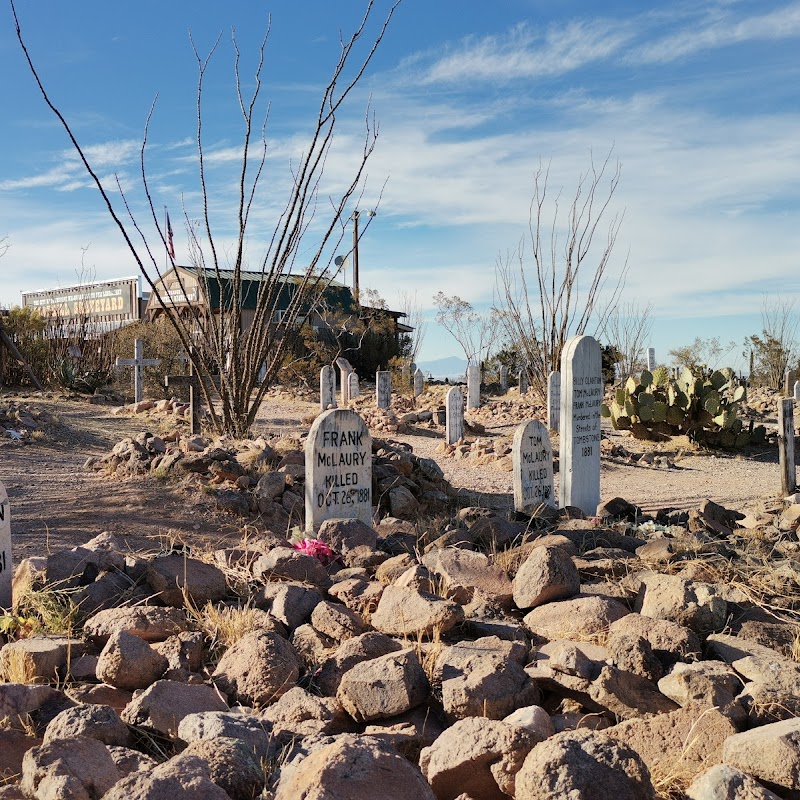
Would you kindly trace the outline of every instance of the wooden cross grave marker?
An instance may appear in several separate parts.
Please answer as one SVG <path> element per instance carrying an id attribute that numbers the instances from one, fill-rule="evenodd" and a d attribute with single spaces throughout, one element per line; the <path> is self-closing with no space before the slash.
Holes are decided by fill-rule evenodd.
<path id="1" fill-rule="evenodd" d="M 199 378 L 195 373 L 193 364 L 190 363 L 190 374 L 178 376 L 165 376 L 165 385 L 168 389 L 173 388 L 187 386 L 189 387 L 189 399 L 191 424 L 190 431 L 191 435 L 197 435 L 201 433 L 200 414 L 200 395 L 201 387 Z"/>
<path id="2" fill-rule="evenodd" d="M 134 359 L 127 359 L 117 358 L 114 364 L 118 367 L 123 366 L 132 366 L 134 369 L 134 399 L 136 403 L 142 402 L 143 396 L 143 368 L 147 366 L 156 366 L 161 363 L 160 359 L 145 359 L 143 356 L 144 343 L 142 339 L 135 339 L 134 355 Z"/>

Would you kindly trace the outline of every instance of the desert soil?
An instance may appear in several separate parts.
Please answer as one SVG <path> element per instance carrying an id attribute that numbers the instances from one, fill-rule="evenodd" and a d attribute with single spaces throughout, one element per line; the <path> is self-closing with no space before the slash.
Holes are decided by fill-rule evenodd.
<path id="1" fill-rule="evenodd" d="M 189 493 L 172 484 L 149 477 L 117 479 L 81 469 L 88 455 L 105 455 L 120 439 L 158 426 L 147 418 L 111 414 L 111 407 L 53 395 L 5 395 L 46 412 L 51 421 L 44 436 L 24 443 L 0 440 L 0 478 L 9 493 L 12 513 L 12 535 L 15 560 L 81 544 L 105 530 L 124 537 L 132 549 L 159 549 L 175 538 L 219 545 L 239 539 L 246 522 L 214 511 L 202 491 Z M 774 504 L 780 484 L 775 447 L 732 456 L 702 452 L 677 441 L 658 445 L 637 442 L 625 434 L 607 430 L 610 438 L 630 451 L 652 450 L 673 457 L 675 469 L 650 468 L 603 458 L 601 477 L 602 499 L 621 496 L 650 512 L 664 507 L 691 509 L 708 499 L 742 511 Z M 445 457 L 435 451 L 442 440 L 442 433 L 422 428 L 415 433 L 390 437 L 410 444 L 417 455 L 436 459 L 449 482 L 470 502 L 502 509 L 512 507 L 512 473 L 494 464 L 477 467 Z M 314 403 L 270 398 L 263 406 L 253 433 L 269 437 L 304 433 L 308 427 L 301 419 L 317 410 Z M 515 424 L 488 424 L 486 437 L 512 437 Z"/>

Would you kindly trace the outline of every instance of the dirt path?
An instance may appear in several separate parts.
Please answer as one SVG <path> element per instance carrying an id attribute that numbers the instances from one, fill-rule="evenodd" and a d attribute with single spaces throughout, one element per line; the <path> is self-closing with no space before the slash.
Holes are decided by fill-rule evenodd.
<path id="1" fill-rule="evenodd" d="M 121 439 L 147 429 L 141 419 L 112 415 L 110 407 L 48 397 L 30 399 L 30 407 L 41 409 L 50 421 L 44 437 L 24 444 L 7 440 L 0 442 L 0 478 L 8 491 L 12 514 L 12 538 L 16 560 L 83 543 L 105 530 L 125 538 L 132 549 L 151 549 L 159 546 L 159 540 L 174 537 L 197 537 L 207 542 L 237 534 L 241 526 L 209 509 L 201 497 L 188 497 L 155 479 L 147 477 L 118 480 L 82 469 L 88 456 L 105 454 Z"/>
<path id="2" fill-rule="evenodd" d="M 116 442 L 156 424 L 153 420 L 112 414 L 110 407 L 52 396 L 13 398 L 38 409 L 50 420 L 44 437 L 23 444 L 7 440 L 0 441 L 0 478 L 8 490 L 12 511 L 12 532 L 16 559 L 82 543 L 105 530 L 124 537 L 132 549 L 157 548 L 160 542 L 175 537 L 206 543 L 222 543 L 239 537 L 243 521 L 211 510 L 202 492 L 187 493 L 151 477 L 118 480 L 81 469 L 87 456 L 106 454 Z M 694 508 L 707 498 L 743 511 L 774 499 L 780 483 L 775 450 L 741 456 L 717 456 L 700 453 L 679 454 L 667 444 L 659 449 L 675 457 L 677 469 L 655 469 L 603 460 L 601 486 L 603 500 L 619 495 L 649 511 L 663 507 Z M 469 462 L 446 459 L 436 452 L 442 433 L 420 429 L 417 434 L 393 437 L 410 444 L 417 455 L 436 459 L 451 484 L 476 502 L 498 508 L 511 508 L 512 473 L 495 465 L 471 466 Z M 299 435 L 308 429 L 301 419 L 315 411 L 316 406 L 308 402 L 269 398 L 262 409 L 253 433 L 266 436 Z M 611 431 L 612 440 L 631 451 L 653 447 Z M 511 437 L 515 426 L 507 423 L 489 427 L 486 435 Z"/>

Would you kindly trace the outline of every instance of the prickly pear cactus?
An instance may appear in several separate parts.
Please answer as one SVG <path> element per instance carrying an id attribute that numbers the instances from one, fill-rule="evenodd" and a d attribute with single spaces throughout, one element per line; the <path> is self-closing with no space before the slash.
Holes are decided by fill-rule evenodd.
<path id="1" fill-rule="evenodd" d="M 707 375 L 698 376 L 686 367 L 677 379 L 671 379 L 666 368 L 658 368 L 652 373 L 646 370 L 638 377 L 630 377 L 623 388 L 617 389 L 610 405 L 602 407 L 602 415 L 610 419 L 615 430 L 629 430 L 638 438 L 662 440 L 672 435 L 685 434 L 710 446 L 741 447 L 763 439 L 763 432 L 758 429 L 742 431 L 742 423 L 738 416 L 739 406 L 746 398 L 746 388 L 733 386 L 734 374 L 731 369 L 716 370 Z"/>

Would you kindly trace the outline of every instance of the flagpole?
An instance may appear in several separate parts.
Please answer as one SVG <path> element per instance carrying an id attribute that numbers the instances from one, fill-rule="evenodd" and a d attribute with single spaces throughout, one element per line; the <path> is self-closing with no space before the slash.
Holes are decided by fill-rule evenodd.
<path id="1" fill-rule="evenodd" d="M 163 236 L 165 247 L 165 273 L 169 271 L 169 254 L 167 236 L 167 220 L 168 214 L 166 205 L 164 205 L 165 220 L 164 225 L 164 238 Z"/>

